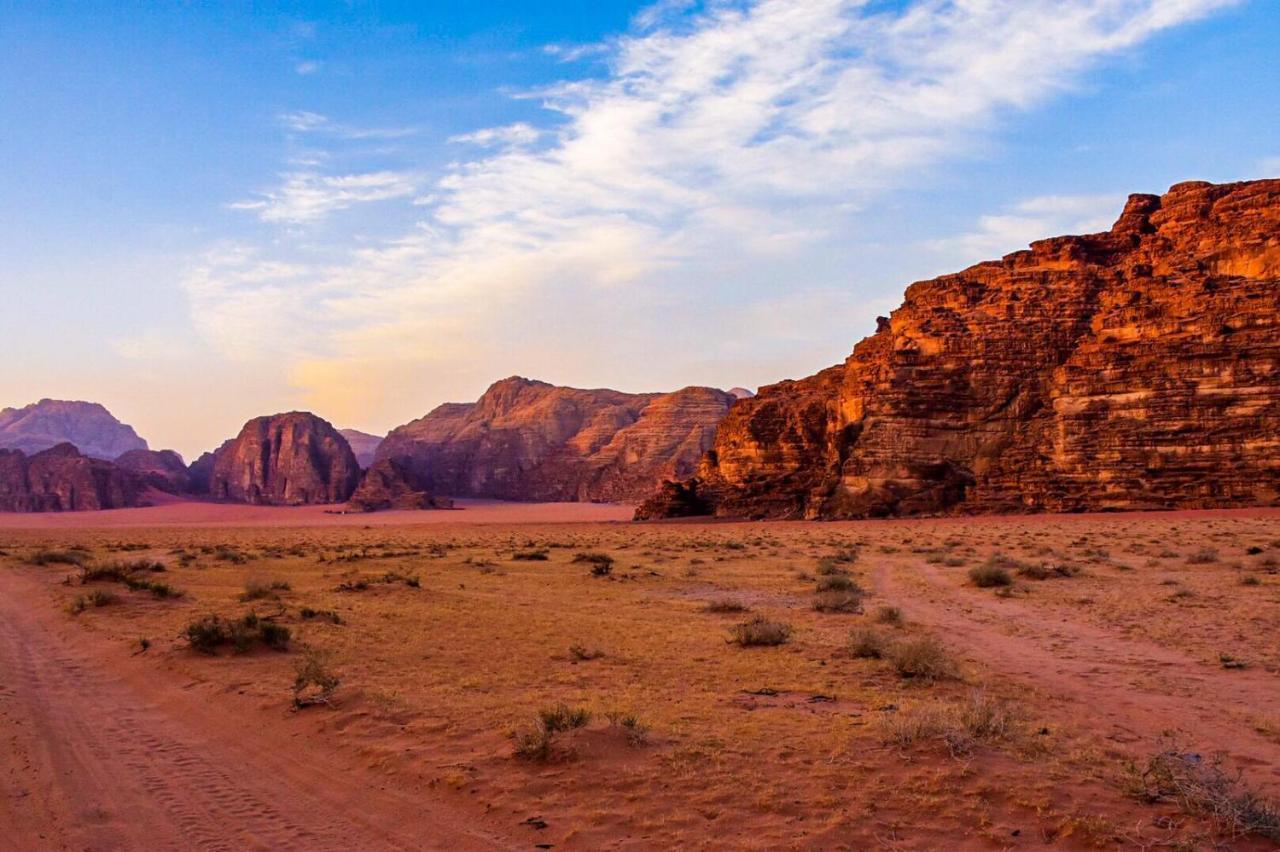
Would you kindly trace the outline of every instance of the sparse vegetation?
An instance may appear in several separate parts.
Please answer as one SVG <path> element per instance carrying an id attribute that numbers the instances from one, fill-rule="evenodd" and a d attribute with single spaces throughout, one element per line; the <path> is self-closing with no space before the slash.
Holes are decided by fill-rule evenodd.
<path id="1" fill-rule="evenodd" d="M 572 708 L 563 703 L 554 707 L 541 710 L 531 728 L 519 731 L 513 735 L 515 756 L 525 760 L 543 762 L 552 759 L 558 734 L 585 727 L 590 720 L 590 712 L 584 708 Z"/>
<path id="2" fill-rule="evenodd" d="M 711 601 L 706 604 L 703 612 L 721 614 L 734 614 L 747 612 L 749 609 L 744 603 L 738 600 L 725 598 Z"/>
<path id="3" fill-rule="evenodd" d="M 1007 568 L 993 560 L 989 560 L 982 565 L 971 568 L 968 573 L 970 581 L 976 586 L 980 588 L 1007 587 L 1012 586 L 1013 580 Z"/>
<path id="4" fill-rule="evenodd" d="M 763 616 L 758 616 L 750 620 L 736 625 L 731 632 L 732 641 L 743 647 L 764 646 L 775 646 L 785 644 L 791 637 L 793 629 L 789 624 L 770 620 Z"/>
<path id="5" fill-rule="evenodd" d="M 208 615 L 189 624 L 184 633 L 191 649 L 207 654 L 215 654 L 221 647 L 230 646 L 235 653 L 245 653 L 259 643 L 271 649 L 282 650 L 287 649 L 291 634 L 287 627 L 261 617 L 254 613 L 250 613 L 237 620 L 225 620 L 216 615 Z"/>
<path id="6" fill-rule="evenodd" d="M 293 706 L 298 709 L 321 704 L 330 704 L 334 693 L 341 681 L 328 667 L 325 659 L 320 653 L 309 649 L 297 663 L 293 688 Z"/>
<path id="7" fill-rule="evenodd" d="M 940 641 L 930 636 L 923 636 L 899 640 L 889 644 L 885 656 L 900 677 L 928 681 L 952 679 L 958 676 L 957 667 Z"/>
<path id="8" fill-rule="evenodd" d="M 1240 773 L 1227 773 L 1222 755 L 1206 758 L 1200 754 L 1171 747 L 1152 755 L 1142 764 L 1132 763 L 1127 768 L 1125 786 L 1127 792 L 1136 799 L 1149 803 L 1172 801 L 1186 812 L 1209 819 L 1221 833 L 1232 838 L 1256 836 L 1280 843 L 1280 807 L 1244 783 Z"/>
<path id="9" fill-rule="evenodd" d="M 266 599 L 275 599 L 279 597 L 279 592 L 291 590 L 291 585 L 283 580 L 258 578 L 251 578 L 245 582 L 243 593 L 238 597 L 241 602 L 248 602 Z"/>
<path id="10" fill-rule="evenodd" d="M 607 576 L 612 572 L 615 561 L 613 557 L 607 554 L 598 552 L 577 553 L 571 561 L 576 564 L 584 563 L 589 565 L 591 574 L 595 576 Z"/>

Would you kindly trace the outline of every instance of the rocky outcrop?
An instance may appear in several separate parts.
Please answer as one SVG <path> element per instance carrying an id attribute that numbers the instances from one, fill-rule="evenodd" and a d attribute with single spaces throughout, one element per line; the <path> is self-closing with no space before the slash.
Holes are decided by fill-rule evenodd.
<path id="1" fill-rule="evenodd" d="M 20 450 L 28 456 L 65 442 L 73 444 L 83 455 L 105 460 L 114 459 L 128 451 L 147 448 L 147 443 L 129 426 L 118 421 L 105 407 L 96 403 L 44 399 L 36 403 L 20 408 L 6 408 L 0 411 L 0 448 Z"/>
<path id="2" fill-rule="evenodd" d="M 110 509 L 143 505 L 144 485 L 134 474 L 111 463 L 83 455 L 72 444 L 64 443 L 30 456 L 18 450 L 0 450 L 0 512 L 48 512 Z"/>
<path id="3" fill-rule="evenodd" d="M 148 450 L 133 450 L 122 455 L 115 460 L 116 466 L 134 473 L 146 485 L 170 494 L 181 495 L 191 492 L 191 477 L 188 468 L 179 454 L 171 450 L 156 451 Z"/>
<path id="4" fill-rule="evenodd" d="M 366 469 L 372 466 L 376 456 L 377 449 L 383 441 L 382 437 L 366 433 L 353 429 L 339 429 L 339 433 L 347 440 L 361 468 Z"/>
<path id="5" fill-rule="evenodd" d="M 350 497 L 360 479 L 360 468 L 348 443 L 329 423 L 310 413 L 294 412 L 257 418 L 248 422 L 236 438 L 224 444 L 208 458 L 203 457 L 192 465 L 191 476 L 196 486 L 203 486 L 207 478 L 206 492 L 217 499 L 267 505 L 294 505 L 344 502 Z"/>
<path id="6" fill-rule="evenodd" d="M 421 481 L 409 467 L 395 459 L 382 459 L 377 461 L 365 472 L 355 493 L 349 502 L 349 508 L 354 511 L 367 512 L 390 510 L 446 509 L 453 507 L 453 502 L 447 498 L 434 496 L 424 488 Z"/>
<path id="7" fill-rule="evenodd" d="M 716 425 L 735 398 L 719 390 L 693 387 L 667 394 L 628 394 L 610 390 L 580 390 L 514 377 L 493 384 L 476 403 L 442 405 L 423 418 L 392 431 L 379 448 L 376 460 L 394 462 L 394 472 L 384 467 L 377 477 L 367 476 L 370 495 L 363 484 L 356 498 L 374 497 L 385 477 L 394 475 L 405 489 L 431 494 L 536 501 L 627 501 L 639 499 L 664 479 L 693 474 L 699 458 L 710 445 Z"/>
<path id="8" fill-rule="evenodd" d="M 847 518 L 971 512 L 1080 511 L 1280 505 L 1280 180 L 1223 185 L 1180 183 L 1163 196 L 1133 195 L 1111 232 L 1049 239 L 999 260 L 909 287 L 903 304 L 844 363 L 804 380 L 775 384 L 733 406 L 694 480 L 654 495 L 641 509 L 642 518 L 675 514 L 691 506 L 725 516 Z"/>

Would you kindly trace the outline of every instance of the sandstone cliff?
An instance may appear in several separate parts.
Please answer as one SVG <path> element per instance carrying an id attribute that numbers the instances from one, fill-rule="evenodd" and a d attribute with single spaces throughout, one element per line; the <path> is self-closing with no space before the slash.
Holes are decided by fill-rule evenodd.
<path id="1" fill-rule="evenodd" d="M 669 394 L 628 394 L 610 390 L 580 390 L 514 377 L 493 384 L 476 403 L 442 405 L 423 418 L 392 431 L 378 448 L 377 462 L 394 462 L 394 469 L 384 465 L 376 476 L 367 476 L 354 501 L 377 501 L 392 477 L 399 479 L 398 487 L 410 492 L 534 501 L 628 501 L 644 496 L 664 478 L 690 475 L 711 441 L 716 425 L 735 398 L 711 388 L 689 388 Z"/>
<path id="2" fill-rule="evenodd" d="M 360 468 L 347 441 L 327 422 L 310 413 L 294 412 L 257 418 L 248 422 L 236 438 L 224 444 L 211 457 L 203 457 L 192 465 L 191 475 L 197 486 L 203 486 L 207 476 L 207 492 L 217 499 L 268 505 L 293 505 L 342 502 L 350 497 L 360 477 Z"/>
<path id="3" fill-rule="evenodd" d="M 0 448 L 15 449 L 30 455 L 63 443 L 71 443 L 84 455 L 111 461 L 127 451 L 147 448 L 147 443 L 137 435 L 131 427 L 118 421 L 105 407 L 96 403 L 44 399 L 36 403 L 20 408 L 6 408 L 0 411 Z"/>
<path id="4" fill-rule="evenodd" d="M 727 516 L 850 518 L 939 513 L 1156 509 L 1280 504 L 1280 180 L 1221 185 L 1182 183 L 1163 196 L 1133 195 L 1111 232 L 1044 240 L 1000 260 L 909 287 L 902 306 L 841 365 L 800 381 L 779 383 L 733 406 L 695 478 L 661 488 L 638 512 L 639 518 L 706 512 Z"/>
<path id="5" fill-rule="evenodd" d="M 0 512 L 43 512 L 97 510 L 141 505 L 145 487 L 135 475 L 111 463 L 83 456 L 72 444 L 64 443 L 30 456 L 18 450 L 0 450 Z"/>
<path id="6" fill-rule="evenodd" d="M 191 489 L 191 478 L 188 468 L 179 454 L 171 450 L 156 451 L 148 450 L 133 450 L 122 455 L 115 460 L 115 465 L 136 475 L 145 484 L 167 493 L 178 495 L 189 493 Z"/>

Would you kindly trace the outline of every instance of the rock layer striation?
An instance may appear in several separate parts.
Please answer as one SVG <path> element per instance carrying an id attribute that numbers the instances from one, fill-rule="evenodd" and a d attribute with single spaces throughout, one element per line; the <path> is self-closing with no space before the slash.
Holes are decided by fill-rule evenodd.
<path id="1" fill-rule="evenodd" d="M 515 377 L 494 383 L 476 403 L 442 405 L 424 417 L 392 431 L 379 447 L 374 467 L 367 474 L 353 502 L 379 503 L 391 487 L 410 493 L 536 501 L 627 501 L 640 499 L 664 479 L 692 475 L 702 454 L 710 447 L 715 427 L 735 398 L 712 388 L 692 387 L 666 394 L 629 394 L 611 390 L 581 390 Z"/>
<path id="2" fill-rule="evenodd" d="M 909 287 L 902 305 L 840 365 L 803 380 L 778 383 L 732 407 L 694 478 L 665 485 L 639 509 L 639 518 L 707 512 L 725 516 L 843 518 L 974 512 L 1090 511 L 1280 505 L 1280 180 L 1228 184 L 1180 183 L 1163 196 L 1133 195 L 1110 232 L 1043 240 L 1004 258 Z"/>

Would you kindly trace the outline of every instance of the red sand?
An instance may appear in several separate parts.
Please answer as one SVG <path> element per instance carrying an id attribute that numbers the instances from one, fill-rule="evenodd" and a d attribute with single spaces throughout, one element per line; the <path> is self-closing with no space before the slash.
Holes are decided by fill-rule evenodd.
<path id="1" fill-rule="evenodd" d="M 457 500 L 455 510 L 396 511 L 340 514 L 341 505 L 281 507 L 179 500 L 171 500 L 150 507 L 89 512 L 10 514 L 0 513 L 0 529 L 76 529 L 170 527 L 223 527 L 400 526 L 430 524 L 525 524 L 529 523 L 630 521 L 635 508 L 626 505 L 587 503 L 521 503 L 481 500 Z"/>

